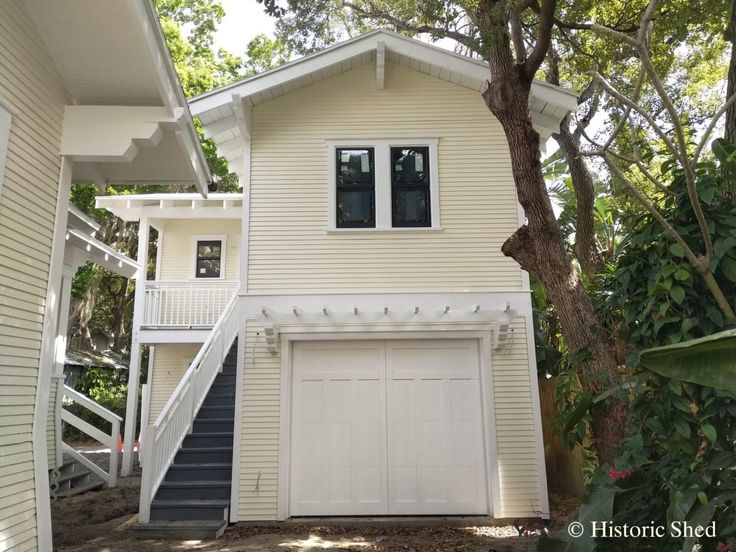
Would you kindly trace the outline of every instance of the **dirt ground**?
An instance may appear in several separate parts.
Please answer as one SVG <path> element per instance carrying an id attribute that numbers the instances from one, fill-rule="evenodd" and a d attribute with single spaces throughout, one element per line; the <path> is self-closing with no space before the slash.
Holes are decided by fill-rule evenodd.
<path id="1" fill-rule="evenodd" d="M 512 524 L 496 523 L 492 526 L 474 527 L 401 527 L 397 528 L 375 527 L 353 528 L 293 526 L 283 527 L 230 527 L 221 539 L 209 541 L 182 541 L 138 539 L 130 529 L 136 521 L 140 477 L 137 473 L 134 477 L 120 478 L 118 487 L 57 500 L 52 503 L 52 521 L 55 550 L 59 552 L 155 552 L 168 551 L 237 552 L 312 552 L 320 551 L 365 552 L 525 552 L 534 550 L 537 536 L 545 528 L 541 521 L 529 522 L 526 526 L 517 528 Z M 577 506 L 574 499 L 565 498 L 552 494 L 552 518 L 547 527 L 551 532 L 560 527 Z"/>

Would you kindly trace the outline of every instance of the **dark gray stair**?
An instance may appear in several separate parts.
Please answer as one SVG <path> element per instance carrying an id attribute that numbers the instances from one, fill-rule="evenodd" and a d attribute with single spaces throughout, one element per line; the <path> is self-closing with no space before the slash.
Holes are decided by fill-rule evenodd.
<path id="1" fill-rule="evenodd" d="M 187 520 L 220 520 L 227 521 L 230 501 L 229 497 L 226 499 L 176 499 L 168 500 L 156 499 L 152 502 L 150 519 L 155 521 L 164 520 L 174 521 Z"/>
<path id="2" fill-rule="evenodd" d="M 234 404 L 228 405 L 209 406 L 203 405 L 198 414 L 198 419 L 232 419 L 234 416 Z"/>
<path id="3" fill-rule="evenodd" d="M 137 524 L 133 525 L 133 529 L 137 534 L 143 538 L 154 539 L 173 539 L 180 540 L 184 534 L 188 540 L 200 540 L 218 538 L 223 534 L 228 524 L 226 520 L 164 520 L 162 521 L 155 521 L 145 524 Z"/>
<path id="4" fill-rule="evenodd" d="M 190 448 L 223 447 L 232 445 L 233 441 L 233 432 L 200 432 L 198 433 L 191 433 L 185 437 L 182 448 Z"/>
<path id="5" fill-rule="evenodd" d="M 174 462 L 178 464 L 183 464 L 220 463 L 231 463 L 232 459 L 233 451 L 232 447 L 209 447 L 207 448 L 181 448 L 176 455 Z"/>
<path id="6" fill-rule="evenodd" d="M 196 481 L 164 481 L 159 488 L 156 498 L 163 500 L 188 499 L 229 499 L 231 491 L 231 484 L 229 480 L 200 480 Z"/>
<path id="7" fill-rule="evenodd" d="M 228 418 L 207 418 L 201 419 L 197 417 L 194 422 L 193 427 L 194 425 L 193 433 L 204 432 L 208 433 L 213 432 L 221 432 L 230 430 L 231 431 L 234 425 L 234 420 L 232 417 Z"/>
<path id="8" fill-rule="evenodd" d="M 237 364 L 237 339 L 227 356 L 221 373 L 217 375 L 194 420 L 191 432 L 185 438 L 155 495 L 151 504 L 150 523 L 132 526 L 136 532 L 147 537 L 186 539 L 216 538 L 221 535 L 227 525 L 229 515 L 232 471 L 234 420 L 235 412 L 235 388 Z"/>

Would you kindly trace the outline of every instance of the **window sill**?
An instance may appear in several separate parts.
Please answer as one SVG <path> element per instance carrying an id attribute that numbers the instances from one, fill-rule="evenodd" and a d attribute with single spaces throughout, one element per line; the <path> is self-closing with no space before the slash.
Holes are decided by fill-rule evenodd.
<path id="1" fill-rule="evenodd" d="M 326 230 L 326 234 L 350 234 L 373 233 L 390 233 L 397 232 L 395 233 L 414 232 L 422 233 L 429 232 L 439 232 L 444 229 L 441 227 L 397 227 L 395 228 L 331 228 Z"/>

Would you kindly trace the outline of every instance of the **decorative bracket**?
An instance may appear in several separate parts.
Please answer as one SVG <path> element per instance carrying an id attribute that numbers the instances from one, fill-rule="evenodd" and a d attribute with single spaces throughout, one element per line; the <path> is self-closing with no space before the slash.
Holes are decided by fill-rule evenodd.
<path id="1" fill-rule="evenodd" d="M 511 339 L 511 335 L 513 335 L 513 330 L 509 330 L 509 324 L 506 322 L 500 322 L 497 329 L 492 331 L 492 343 L 493 349 L 499 350 L 504 348 L 510 343 Z"/>
<path id="2" fill-rule="evenodd" d="M 271 324 L 265 324 L 264 327 L 264 332 L 266 344 L 268 348 L 269 352 L 274 353 L 279 351 L 279 347 L 280 343 L 278 326 Z"/>

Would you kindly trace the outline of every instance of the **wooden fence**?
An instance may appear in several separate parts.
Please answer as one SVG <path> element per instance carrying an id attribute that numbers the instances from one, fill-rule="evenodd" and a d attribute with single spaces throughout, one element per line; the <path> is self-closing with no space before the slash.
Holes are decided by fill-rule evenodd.
<path id="1" fill-rule="evenodd" d="M 558 436 L 552 425 L 553 419 L 558 416 L 555 397 L 556 378 L 538 378 L 540 398 L 547 479 L 550 490 L 581 497 L 584 492 L 584 485 L 582 472 L 583 462 L 582 456 L 579 446 L 571 451 Z"/>

